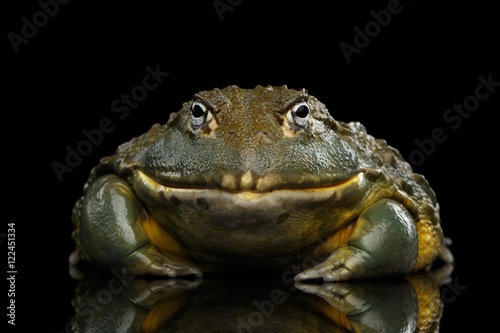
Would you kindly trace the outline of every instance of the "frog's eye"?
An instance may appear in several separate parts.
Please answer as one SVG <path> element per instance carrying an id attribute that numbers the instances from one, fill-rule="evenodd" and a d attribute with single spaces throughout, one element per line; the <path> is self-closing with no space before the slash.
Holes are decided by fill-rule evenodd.
<path id="1" fill-rule="evenodd" d="M 301 128 L 305 128 L 307 127 L 310 116 L 310 110 L 308 105 L 305 101 L 301 101 L 288 110 L 286 114 L 286 118 L 290 124 L 293 124 Z"/>
<path id="2" fill-rule="evenodd" d="M 194 101 L 196 102 L 193 102 L 190 108 L 191 112 L 191 117 L 192 123 L 195 128 L 200 126 L 208 122 L 213 118 L 212 114 L 207 108 L 204 104 L 198 101 Z"/>

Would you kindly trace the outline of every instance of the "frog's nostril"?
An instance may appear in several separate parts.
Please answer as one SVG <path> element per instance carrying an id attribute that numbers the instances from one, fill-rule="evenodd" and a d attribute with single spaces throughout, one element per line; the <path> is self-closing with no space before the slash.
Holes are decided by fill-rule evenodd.
<path id="1" fill-rule="evenodd" d="M 224 136 L 226 138 L 230 138 L 234 133 L 235 135 L 235 130 L 230 130 L 230 131 L 225 133 Z"/>
<path id="2" fill-rule="evenodd" d="M 260 134 L 266 142 L 271 143 L 273 142 L 272 137 L 267 131 L 262 131 L 258 134 Z"/>

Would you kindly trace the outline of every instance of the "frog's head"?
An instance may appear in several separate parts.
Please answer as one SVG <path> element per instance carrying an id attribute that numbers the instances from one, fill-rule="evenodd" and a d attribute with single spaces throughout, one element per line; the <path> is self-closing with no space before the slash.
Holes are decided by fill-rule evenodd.
<path id="1" fill-rule="evenodd" d="M 324 105 L 304 90 L 299 91 L 280 87 L 257 87 L 253 89 L 241 89 L 235 85 L 226 88 L 200 92 L 177 113 L 172 115 L 161 135 L 148 142 L 135 157 L 136 167 L 131 182 L 140 198 L 172 235 L 200 257 L 216 248 L 226 255 L 241 254 L 260 259 L 270 253 L 289 254 L 313 243 L 319 237 L 324 237 L 341 224 L 352 219 L 363 208 L 360 204 L 370 185 L 362 172 L 371 163 L 354 143 L 353 134 L 356 130 L 334 120 Z"/>
<path id="2" fill-rule="evenodd" d="M 184 104 L 182 109 L 170 121 L 170 130 L 150 147 L 145 158 L 143 172 L 159 183 L 170 187 L 185 188 L 213 188 L 231 192 L 246 191 L 262 192 L 279 189 L 291 189 L 329 186 L 347 180 L 360 171 L 356 152 L 336 132 L 336 124 L 323 104 L 304 90 L 300 91 L 288 89 L 284 86 L 266 88 L 259 86 L 254 89 L 241 89 L 233 85 L 224 89 L 216 89 L 195 94 L 193 100 Z"/>

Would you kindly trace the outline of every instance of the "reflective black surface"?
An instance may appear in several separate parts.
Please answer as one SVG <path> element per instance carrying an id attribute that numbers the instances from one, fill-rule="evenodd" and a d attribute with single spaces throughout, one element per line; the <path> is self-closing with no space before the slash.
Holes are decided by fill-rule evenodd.
<path id="1" fill-rule="evenodd" d="M 209 276 L 202 279 L 143 279 L 114 272 L 103 274 L 88 273 L 82 277 L 73 298 L 74 314 L 71 323 L 75 332 L 376 332 L 438 332 L 443 309 L 439 286 L 450 281 L 451 265 L 431 272 L 390 279 L 344 283 L 288 283 L 275 274 L 254 276 L 247 272 L 243 275 L 225 275 Z"/>

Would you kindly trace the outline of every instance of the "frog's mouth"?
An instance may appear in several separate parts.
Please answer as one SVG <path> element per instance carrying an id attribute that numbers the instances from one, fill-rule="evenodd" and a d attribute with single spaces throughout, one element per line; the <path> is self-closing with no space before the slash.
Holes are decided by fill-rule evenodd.
<path id="1" fill-rule="evenodd" d="M 314 243 L 317 237 L 323 237 L 332 230 L 341 227 L 358 216 L 369 201 L 376 200 L 376 195 L 371 195 L 367 190 L 372 182 L 363 171 L 345 181 L 332 186 L 309 188 L 230 192 L 220 189 L 180 188 L 163 185 L 139 170 L 135 170 L 133 187 L 139 198 L 156 218 L 162 227 L 193 254 L 204 259 L 207 253 L 214 253 L 231 258 L 240 256 L 260 263 L 262 257 L 274 253 L 296 253 L 301 249 Z M 283 259 L 286 263 L 291 258 Z"/>
<path id="2" fill-rule="evenodd" d="M 186 175 L 181 172 L 168 171 L 150 173 L 146 171 L 140 171 L 141 175 L 139 178 L 148 178 L 152 181 L 166 187 L 171 188 L 195 190 L 216 189 L 231 193 L 247 192 L 262 193 L 284 189 L 299 190 L 303 190 L 332 187 L 336 186 L 349 181 L 364 170 L 355 168 L 344 172 L 334 171 L 330 172 L 326 171 L 320 174 L 297 170 L 290 170 L 281 173 L 269 173 L 265 175 L 259 175 L 255 172 L 250 170 L 236 171 L 231 171 L 217 170 L 207 173 L 200 177 L 194 177 Z"/>
<path id="3" fill-rule="evenodd" d="M 146 203 L 152 203 L 157 207 L 171 207 L 176 209 L 191 210 L 210 215 L 217 216 L 218 221 L 240 221 L 237 223 L 247 225 L 260 222 L 273 221 L 279 216 L 288 212 L 295 211 L 301 207 L 310 207 L 311 205 L 328 203 L 344 208 L 354 205 L 359 205 L 365 196 L 370 182 L 365 176 L 365 172 L 360 172 L 341 183 L 331 186 L 291 189 L 282 189 L 263 191 L 248 190 L 233 192 L 215 188 L 202 189 L 198 188 L 180 188 L 163 185 L 139 170 L 135 170 L 134 187 L 140 199 Z"/>

